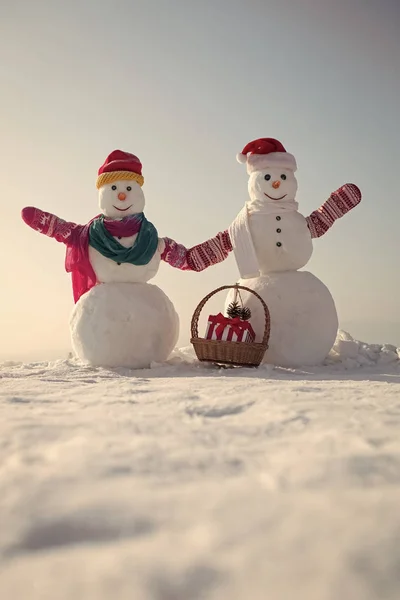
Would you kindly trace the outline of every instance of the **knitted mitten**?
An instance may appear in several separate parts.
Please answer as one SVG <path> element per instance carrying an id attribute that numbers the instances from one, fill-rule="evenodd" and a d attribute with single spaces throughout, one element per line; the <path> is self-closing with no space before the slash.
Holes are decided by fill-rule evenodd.
<path id="1" fill-rule="evenodd" d="M 358 187 L 353 184 L 346 184 L 331 194 L 331 196 L 315 211 L 306 219 L 312 238 L 322 237 L 332 226 L 337 219 L 342 217 L 360 203 L 362 196 Z"/>
<path id="2" fill-rule="evenodd" d="M 27 207 L 22 210 L 21 216 L 25 223 L 38 232 L 55 239 L 59 242 L 67 243 L 72 231 L 78 227 L 74 222 L 67 222 L 50 213 L 46 212 L 34 207 Z"/>
<path id="3" fill-rule="evenodd" d="M 232 249 L 232 245 L 227 231 L 219 233 L 215 237 L 189 249 L 169 238 L 164 238 L 166 246 L 161 258 L 170 265 L 181 270 L 189 270 L 199 272 L 226 259 L 229 253 Z"/>
<path id="4" fill-rule="evenodd" d="M 182 270 L 189 270 L 187 263 L 187 253 L 188 251 L 186 247 L 170 238 L 166 237 L 163 240 L 165 245 L 164 250 L 161 255 L 161 259 L 173 267 Z"/>

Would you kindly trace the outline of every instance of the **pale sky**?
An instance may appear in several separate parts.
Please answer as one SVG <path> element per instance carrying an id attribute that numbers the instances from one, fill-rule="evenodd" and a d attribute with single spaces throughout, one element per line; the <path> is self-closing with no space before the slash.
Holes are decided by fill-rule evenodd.
<path id="1" fill-rule="evenodd" d="M 306 217 L 340 185 L 354 181 L 363 191 L 363 203 L 334 226 L 323 238 L 314 241 L 314 255 L 307 267 L 331 289 L 342 326 L 364 341 L 400 343 L 399 296 L 399 269 L 400 193 L 398 188 L 400 123 L 400 6 L 397 0 L 187 0 L 12 0 L 0 0 L 0 58 L 1 62 L 0 129 L 3 227 L 0 239 L 1 314 L 0 359 L 42 359 L 66 356 L 70 348 L 68 320 L 73 304 L 70 277 L 64 270 L 65 247 L 25 226 L 19 215 L 25 205 L 34 205 L 73 222 L 85 223 L 98 212 L 96 183 L 97 169 L 112 150 L 119 148 L 139 155 L 145 176 L 146 214 L 160 232 L 190 247 L 227 228 L 247 199 L 247 174 L 234 157 L 248 141 L 260 137 L 277 137 L 298 160 L 299 209 Z M 181 318 L 181 344 L 188 344 L 190 317 L 200 299 L 217 286 L 234 283 L 239 275 L 232 255 L 223 263 L 200 274 L 180 272 L 163 263 L 154 281 L 170 296 Z"/>

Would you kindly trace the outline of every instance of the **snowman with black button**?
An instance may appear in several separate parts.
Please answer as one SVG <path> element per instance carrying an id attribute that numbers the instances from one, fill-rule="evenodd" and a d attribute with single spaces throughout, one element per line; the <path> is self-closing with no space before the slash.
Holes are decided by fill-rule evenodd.
<path id="1" fill-rule="evenodd" d="M 73 350 L 80 359 L 95 366 L 141 368 L 150 367 L 152 363 L 165 361 L 175 346 L 179 332 L 179 319 L 171 301 L 159 287 L 148 283 L 157 273 L 165 246 L 164 240 L 159 238 L 156 228 L 144 216 L 145 198 L 142 188 L 144 181 L 141 162 L 135 155 L 116 149 L 106 159 L 98 171 L 97 185 L 101 213 L 85 225 L 65 221 L 53 214 L 34 207 L 27 207 L 22 210 L 22 218 L 33 229 L 66 245 L 66 270 L 71 273 L 75 304 L 70 321 L 70 327 Z"/>
<path id="2" fill-rule="evenodd" d="M 249 199 L 229 229 L 229 235 L 241 277 L 239 283 L 256 291 L 268 305 L 271 316 L 271 335 L 268 349 L 264 361 L 286 367 L 293 367 L 319 364 L 326 358 L 336 339 L 338 328 L 338 317 L 334 301 L 330 292 L 323 282 L 310 272 L 298 270 L 305 266 L 311 257 L 313 250 L 312 239 L 324 235 L 337 219 L 345 214 L 361 201 L 361 193 L 355 184 L 346 184 L 333 193 L 323 205 L 306 218 L 298 211 L 296 171 L 297 167 L 295 157 L 287 152 L 280 142 L 272 138 L 262 138 L 249 143 L 237 157 L 238 161 L 246 164 L 249 176 L 248 185 Z M 253 295 L 245 293 L 242 300 L 252 311 L 252 324 L 259 338 L 263 333 L 264 313 Z M 232 300 L 231 292 L 227 299 L 227 306 Z"/>

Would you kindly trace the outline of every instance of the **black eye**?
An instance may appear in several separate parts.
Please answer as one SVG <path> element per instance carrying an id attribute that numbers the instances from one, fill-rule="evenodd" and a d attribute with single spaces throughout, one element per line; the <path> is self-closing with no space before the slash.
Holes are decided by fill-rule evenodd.
<path id="1" fill-rule="evenodd" d="M 286 180 L 287 178 L 288 177 L 284 174 L 282 174 L 281 177 L 282 180 Z"/>
<path id="2" fill-rule="evenodd" d="M 131 191 L 132 189 L 132 187 L 131 186 L 127 186 L 126 190 L 127 188 L 127 191 Z"/>
<path id="3" fill-rule="evenodd" d="M 115 191 L 117 188 L 117 186 L 116 185 L 112 185 L 111 188 L 111 189 Z"/>
<path id="4" fill-rule="evenodd" d="M 271 179 L 271 175 L 270 174 L 266 174 L 264 177 L 265 180 L 268 181 Z"/>

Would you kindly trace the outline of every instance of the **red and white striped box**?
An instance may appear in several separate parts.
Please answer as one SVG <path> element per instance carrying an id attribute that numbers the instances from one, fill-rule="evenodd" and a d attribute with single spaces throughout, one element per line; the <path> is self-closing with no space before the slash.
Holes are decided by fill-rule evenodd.
<path id="1" fill-rule="evenodd" d="M 220 313 L 218 315 L 209 315 L 206 332 L 205 339 L 241 342 L 253 342 L 255 339 L 255 333 L 250 323 L 242 320 L 238 317 L 232 318 L 226 317 Z"/>

